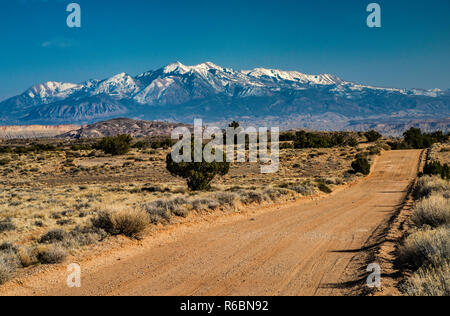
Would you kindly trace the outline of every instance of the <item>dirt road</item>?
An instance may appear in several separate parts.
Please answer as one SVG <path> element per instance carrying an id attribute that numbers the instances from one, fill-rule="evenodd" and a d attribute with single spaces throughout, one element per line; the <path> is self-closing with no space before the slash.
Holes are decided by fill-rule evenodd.
<path id="1" fill-rule="evenodd" d="M 355 254 L 354 250 L 363 247 L 377 227 L 386 223 L 405 196 L 408 185 L 416 177 L 420 151 L 390 151 L 378 158 L 371 175 L 359 183 L 318 201 L 301 202 L 282 208 L 245 216 L 232 217 L 189 229 L 176 229 L 166 237 L 144 242 L 141 247 L 129 247 L 87 262 L 82 262 L 82 288 L 70 289 L 65 284 L 68 272 L 63 268 L 26 279 L 19 285 L 15 284 L 2 288 L 0 294 L 43 295 L 336 295 L 343 294 L 341 290 L 329 285 L 345 282 L 345 275 L 353 274 L 349 264 Z"/>

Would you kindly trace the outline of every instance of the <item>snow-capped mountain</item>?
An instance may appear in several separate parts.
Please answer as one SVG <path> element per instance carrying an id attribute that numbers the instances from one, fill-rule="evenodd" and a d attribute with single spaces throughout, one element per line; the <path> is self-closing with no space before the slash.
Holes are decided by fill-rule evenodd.
<path id="1" fill-rule="evenodd" d="M 239 71 L 218 66 L 210 62 L 189 66 L 176 62 L 159 69 L 143 73 L 134 77 L 124 73 L 102 80 L 89 80 L 81 84 L 50 82 L 36 85 L 18 96 L 11 98 L 0 103 L 0 122 L 4 124 L 21 124 L 36 123 L 40 124 L 83 123 L 120 116 L 126 116 L 143 119 L 184 121 L 188 124 L 195 116 L 213 122 L 237 119 L 252 121 L 264 121 L 266 117 L 279 122 L 295 120 L 301 122 L 313 116 L 318 123 L 321 117 L 325 120 L 319 124 L 325 128 L 328 122 L 331 130 L 338 122 L 391 117 L 404 118 L 441 118 L 449 116 L 450 91 L 414 89 L 400 89 L 375 87 L 349 82 L 330 74 L 310 75 L 295 71 L 287 71 L 260 68 Z M 329 119 L 330 115 L 339 119 Z"/>

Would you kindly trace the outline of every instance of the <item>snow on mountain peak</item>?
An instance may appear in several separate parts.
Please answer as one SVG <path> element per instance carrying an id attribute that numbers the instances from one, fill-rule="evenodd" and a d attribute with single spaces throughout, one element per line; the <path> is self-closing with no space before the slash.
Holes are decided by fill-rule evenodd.
<path id="1" fill-rule="evenodd" d="M 112 77 L 101 82 L 95 90 L 94 94 L 100 94 L 104 93 L 116 96 L 124 96 L 131 93 L 137 92 L 138 87 L 135 81 L 132 77 L 125 73 L 121 73 Z"/>
<path id="2" fill-rule="evenodd" d="M 163 72 L 167 74 L 175 72 L 183 74 L 189 72 L 189 67 L 188 67 L 177 61 L 177 62 L 172 63 L 163 68 Z"/>
<path id="3" fill-rule="evenodd" d="M 38 97 L 46 101 L 48 98 L 56 97 L 63 98 L 67 96 L 70 92 L 76 89 L 80 89 L 82 86 L 77 84 L 56 82 L 52 81 L 48 81 L 48 82 L 36 85 L 30 88 L 27 92 L 28 96 L 32 98 Z"/>
<path id="4" fill-rule="evenodd" d="M 31 87 L 23 94 L 28 98 L 33 99 L 32 103 L 48 103 L 74 96 L 78 97 L 81 92 L 91 96 L 105 94 L 118 98 L 130 98 L 141 103 L 150 103 L 159 102 L 165 98 L 185 100 L 191 98 L 199 98 L 211 95 L 224 93 L 231 96 L 238 92 L 240 96 L 259 95 L 264 95 L 270 91 L 279 91 L 281 87 L 296 90 L 303 90 L 309 87 L 331 87 L 331 91 L 339 95 L 349 96 L 369 90 L 374 91 L 381 91 L 389 93 L 400 93 L 406 95 L 418 95 L 430 97 L 436 97 L 448 93 L 437 89 L 432 90 L 412 89 L 397 89 L 373 87 L 345 81 L 333 75 L 328 74 L 314 75 L 306 74 L 296 71 L 286 71 L 274 69 L 258 68 L 251 70 L 235 70 L 221 67 L 211 62 L 206 62 L 192 66 L 187 66 L 177 61 L 155 71 L 150 71 L 134 77 L 124 73 L 118 74 L 104 80 L 89 80 L 81 84 L 65 83 L 51 81 Z M 194 85 L 196 90 L 191 90 Z"/>
<path id="5" fill-rule="evenodd" d="M 274 79 L 292 81 L 301 83 L 323 85 L 328 85 L 339 84 L 343 82 L 342 80 L 335 76 L 327 74 L 317 75 L 311 75 L 305 74 L 295 71 L 285 71 L 274 69 L 257 68 L 247 71 L 243 71 L 246 75 L 260 79 L 265 77 Z"/>

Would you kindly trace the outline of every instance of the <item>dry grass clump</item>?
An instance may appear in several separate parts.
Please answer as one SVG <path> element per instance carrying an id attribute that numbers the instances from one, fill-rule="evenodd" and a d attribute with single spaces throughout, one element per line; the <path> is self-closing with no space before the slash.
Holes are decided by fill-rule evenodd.
<path id="1" fill-rule="evenodd" d="M 192 202 L 192 206 L 193 210 L 200 211 L 212 211 L 218 209 L 220 206 L 219 202 L 210 198 L 200 198 L 202 199 L 197 199 L 193 201 Z"/>
<path id="2" fill-rule="evenodd" d="M 235 193 L 231 192 L 219 192 L 214 194 L 214 198 L 221 206 L 228 207 L 232 209 L 236 209 L 240 202 L 241 201 L 239 195 Z"/>
<path id="3" fill-rule="evenodd" d="M 415 198 L 418 199 L 425 197 L 429 197 L 433 193 L 437 193 L 439 192 L 444 193 L 450 191 L 450 184 L 448 181 L 444 180 L 439 177 L 435 176 L 424 176 L 419 179 L 414 194 Z"/>
<path id="4" fill-rule="evenodd" d="M 416 203 L 412 219 L 418 230 L 407 237 L 404 243 L 399 249 L 398 254 L 398 259 L 399 263 L 416 271 L 412 276 L 408 278 L 402 288 L 403 292 L 407 295 L 416 296 L 446 296 L 450 294 L 449 268 L 450 262 L 450 197 L 448 193 L 450 187 L 449 182 L 438 177 L 431 177 L 427 176 L 419 179 L 418 185 L 415 192 L 415 196 L 422 199 Z"/>
<path id="5" fill-rule="evenodd" d="M 6 218 L 8 219 L 1 220 L 0 223 L 0 233 L 10 231 L 12 231 L 16 229 L 16 227 L 10 218 Z"/>
<path id="6" fill-rule="evenodd" d="M 303 196 L 308 196 L 316 194 L 316 186 L 311 183 L 307 182 L 300 184 L 291 183 L 280 185 L 281 189 L 282 188 L 288 189 L 302 195 Z"/>
<path id="7" fill-rule="evenodd" d="M 16 255 L 17 249 L 12 245 L 8 243 L 3 243 L 0 248 L 0 284 L 7 282 L 10 278 L 13 272 L 19 267 L 20 267 L 20 263 Z"/>
<path id="8" fill-rule="evenodd" d="M 63 262 L 67 256 L 67 252 L 66 251 L 61 245 L 53 244 L 51 245 L 41 245 L 36 248 L 36 257 L 40 263 L 45 264 L 55 264 Z"/>
<path id="9" fill-rule="evenodd" d="M 162 199 L 147 203 L 144 207 L 149 215 L 151 223 L 156 224 L 162 222 L 169 222 L 172 216 L 172 215 L 184 217 L 188 216 L 189 210 L 189 202 L 183 197 L 179 197 L 172 199 Z"/>
<path id="10" fill-rule="evenodd" d="M 441 194 L 437 193 L 430 196 L 418 202 L 415 207 L 414 212 L 412 219 L 414 223 L 417 227 L 421 227 L 425 225 L 428 225 L 432 227 L 437 227 L 443 225 L 450 225 L 450 199 L 446 198 Z"/>
<path id="11" fill-rule="evenodd" d="M 106 210 L 100 211 L 95 219 L 93 219 L 93 226 L 104 230 L 111 235 L 124 235 L 131 238 L 140 238 L 147 227 L 150 221 L 148 213 L 144 209 L 138 208 L 114 208 Z"/>
<path id="12" fill-rule="evenodd" d="M 11 277 L 11 272 L 6 264 L 0 259 L 0 285 L 1 285 L 7 282 Z"/>
<path id="13" fill-rule="evenodd" d="M 62 242 L 68 237 L 68 233 L 61 229 L 54 229 L 49 231 L 40 238 L 39 243 L 46 243 L 48 244 L 58 242 Z"/>
<path id="14" fill-rule="evenodd" d="M 284 196 L 289 195 L 293 192 L 289 190 L 284 188 L 269 188 L 264 190 L 263 189 L 263 194 L 267 196 L 270 200 L 274 202 Z"/>
<path id="15" fill-rule="evenodd" d="M 402 289 L 405 294 L 411 296 L 450 296 L 450 265 L 447 261 L 443 265 L 435 268 L 431 267 L 422 268 L 415 273 L 402 285 Z"/>
<path id="16" fill-rule="evenodd" d="M 432 264 L 433 266 L 437 266 L 450 258 L 450 227 L 444 227 L 446 226 L 431 230 L 429 229 L 420 230 L 407 237 L 403 245 L 399 250 L 399 263 L 412 268 L 417 269 L 426 264 Z"/>

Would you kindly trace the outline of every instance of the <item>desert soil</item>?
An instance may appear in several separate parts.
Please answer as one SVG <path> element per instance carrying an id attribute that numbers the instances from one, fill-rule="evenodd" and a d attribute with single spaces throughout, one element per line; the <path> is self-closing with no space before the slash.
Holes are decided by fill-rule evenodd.
<path id="1" fill-rule="evenodd" d="M 388 222 L 405 198 L 409 184 L 414 180 L 417 174 L 420 150 L 384 152 L 376 161 L 371 175 L 357 183 L 319 200 L 302 201 L 267 211 L 225 218 L 188 227 L 181 226 L 165 233 L 147 238 L 138 245 L 129 246 L 80 262 L 82 270 L 82 288 L 69 289 L 66 284 L 68 273 L 64 265 L 38 274 L 32 274 L 5 285 L 0 291 L 1 295 L 342 295 L 348 293 L 343 285 L 361 272 L 355 271 L 354 258 L 358 252 L 370 243 L 372 234 Z"/>

